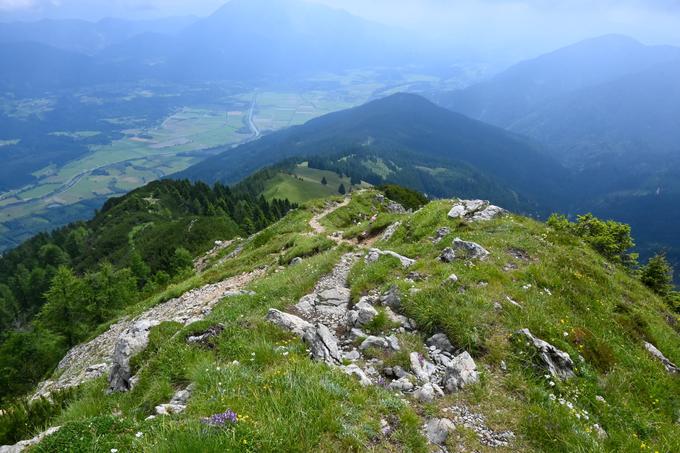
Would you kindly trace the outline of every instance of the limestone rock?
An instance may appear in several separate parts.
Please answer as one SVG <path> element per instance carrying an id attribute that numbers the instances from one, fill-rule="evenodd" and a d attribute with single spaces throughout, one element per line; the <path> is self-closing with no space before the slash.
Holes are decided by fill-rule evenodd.
<path id="1" fill-rule="evenodd" d="M 416 324 L 414 320 L 410 319 L 405 316 L 394 313 L 390 307 L 385 307 L 385 313 L 390 321 L 394 323 L 398 324 L 406 330 L 416 330 Z"/>
<path id="2" fill-rule="evenodd" d="M 428 421 L 424 427 L 424 433 L 427 440 L 432 444 L 443 446 L 445 444 L 449 434 L 455 430 L 455 426 L 454 423 L 447 419 L 443 418 L 433 418 Z"/>
<path id="3" fill-rule="evenodd" d="M 302 261 L 303 261 L 301 257 L 296 257 L 292 259 L 289 264 L 291 265 L 289 266 L 294 266 L 302 263 Z"/>
<path id="4" fill-rule="evenodd" d="M 433 346 L 437 349 L 446 352 L 453 353 L 455 349 L 451 343 L 446 335 L 442 333 L 437 333 L 425 341 L 428 346 Z"/>
<path id="5" fill-rule="evenodd" d="M 451 209 L 448 214 L 448 217 L 454 219 L 463 219 L 473 221 L 486 221 L 491 220 L 506 213 L 505 210 L 497 206 L 491 205 L 488 201 L 478 200 L 459 200 Z"/>
<path id="6" fill-rule="evenodd" d="M 343 352 L 343 359 L 351 361 L 355 361 L 360 359 L 361 357 L 361 353 L 355 349 L 352 350 L 347 352 Z"/>
<path id="7" fill-rule="evenodd" d="M 357 312 L 357 319 L 355 323 L 359 325 L 364 325 L 370 323 L 378 314 L 377 310 L 365 300 L 363 299 L 354 307 Z"/>
<path id="8" fill-rule="evenodd" d="M 211 349 L 215 346 L 211 343 L 211 339 L 219 335 L 223 332 L 224 328 L 225 327 L 221 324 L 209 327 L 207 330 L 187 337 L 187 344 L 198 344 L 206 346 Z"/>
<path id="9" fill-rule="evenodd" d="M 398 286 L 392 285 L 385 294 L 381 295 L 380 303 L 391 308 L 397 310 L 401 307 L 401 296 Z"/>
<path id="10" fill-rule="evenodd" d="M 366 263 L 373 263 L 377 261 L 382 256 L 390 256 L 395 258 L 399 260 L 402 267 L 407 268 L 415 264 L 415 260 L 402 256 L 395 252 L 391 251 L 384 251 L 376 248 L 372 248 L 368 253 L 365 259 Z"/>
<path id="11" fill-rule="evenodd" d="M 407 212 L 405 208 L 400 204 L 396 202 L 392 201 L 391 200 L 387 206 L 386 205 L 386 209 L 389 213 L 398 214 L 403 214 Z"/>
<path id="12" fill-rule="evenodd" d="M 423 382 L 429 382 L 433 375 L 436 373 L 437 369 L 435 365 L 424 358 L 420 353 L 416 352 L 412 352 L 409 357 L 412 370 L 418 379 Z"/>
<path id="13" fill-rule="evenodd" d="M 115 346 L 109 377 L 109 392 L 124 392 L 129 390 L 132 386 L 130 380 L 132 376 L 129 362 L 132 357 L 145 349 L 148 343 L 150 330 L 153 326 L 158 325 L 159 321 L 143 320 L 135 323 L 120 336 Z"/>
<path id="14" fill-rule="evenodd" d="M 531 346 L 537 349 L 543 366 L 548 370 L 550 374 L 563 380 L 566 380 L 575 376 L 573 370 L 574 364 L 570 356 L 565 352 L 558 349 L 549 343 L 536 337 L 527 329 L 523 329 L 516 333 L 526 338 Z"/>
<path id="15" fill-rule="evenodd" d="M 454 261 L 456 257 L 455 251 L 451 248 L 447 246 L 442 252 L 439 257 L 441 261 L 446 263 L 450 263 Z"/>
<path id="16" fill-rule="evenodd" d="M 441 227 L 443 228 L 439 228 L 435 233 L 435 235 L 432 239 L 432 243 L 436 244 L 440 243 L 445 237 L 451 233 L 451 232 L 450 228 L 446 227 Z"/>
<path id="17" fill-rule="evenodd" d="M 268 321 L 284 329 L 291 331 L 299 337 L 303 337 L 305 331 L 313 327 L 312 324 L 294 315 L 288 314 L 275 309 L 270 309 L 266 317 L 267 321 Z"/>
<path id="18" fill-rule="evenodd" d="M 664 354 L 653 345 L 648 342 L 644 343 L 645 348 L 651 355 L 662 363 L 665 368 L 669 373 L 674 374 L 680 373 L 680 368 L 669 360 Z"/>
<path id="19" fill-rule="evenodd" d="M 422 387 L 415 391 L 413 395 L 416 400 L 425 403 L 430 403 L 434 401 L 437 397 L 443 397 L 444 393 L 438 385 L 431 383 L 425 383 Z"/>
<path id="20" fill-rule="evenodd" d="M 360 367 L 354 364 L 349 365 L 340 367 L 346 374 L 354 376 L 358 378 L 362 386 L 368 386 L 372 385 L 372 381 Z"/>
<path id="21" fill-rule="evenodd" d="M 348 335 L 349 340 L 353 341 L 361 338 L 365 338 L 368 336 L 365 332 L 360 329 L 356 328 L 352 328 L 354 329 L 351 329 Z"/>
<path id="22" fill-rule="evenodd" d="M 169 403 L 159 405 L 155 407 L 155 411 L 157 415 L 168 415 L 177 414 L 183 412 L 186 408 L 188 401 L 192 394 L 194 389 L 194 385 L 192 384 L 186 388 L 175 393 L 175 394 Z"/>
<path id="23" fill-rule="evenodd" d="M 447 284 L 454 284 L 458 283 L 459 279 L 459 277 L 455 274 L 451 274 L 445 281 L 444 283 Z"/>
<path id="24" fill-rule="evenodd" d="M 391 239 L 394 235 L 401 224 L 401 222 L 395 222 L 387 227 L 387 229 L 386 229 L 381 237 L 381 241 L 387 241 Z"/>
<path id="25" fill-rule="evenodd" d="M 306 330 L 303 336 L 303 340 L 309 345 L 312 357 L 316 360 L 324 362 L 331 365 L 335 365 L 340 364 L 342 360 L 335 335 L 323 324 L 317 323 L 314 327 Z"/>
<path id="26" fill-rule="evenodd" d="M 57 426 L 58 427 L 52 427 L 41 433 L 31 439 L 18 442 L 17 444 L 11 445 L 0 446 L 0 453 L 19 453 L 30 447 L 37 445 L 43 440 L 47 437 L 59 431 L 61 427 Z"/>
<path id="27" fill-rule="evenodd" d="M 453 358 L 453 359 L 447 368 L 444 380 L 444 385 L 446 390 L 453 393 L 463 388 L 468 385 L 478 382 L 479 378 L 474 360 L 471 357 L 468 352 L 464 352 Z"/>
<path id="28" fill-rule="evenodd" d="M 453 249 L 456 251 L 455 256 L 463 258 L 472 259 L 476 259 L 483 260 L 487 258 L 490 254 L 487 250 L 480 245 L 474 242 L 465 241 L 459 238 L 455 238 L 453 242 Z"/>
<path id="29" fill-rule="evenodd" d="M 364 340 L 359 347 L 360 350 L 365 350 L 369 348 L 388 349 L 390 346 L 389 342 L 383 337 L 374 336 L 370 335 Z"/>
<path id="30" fill-rule="evenodd" d="M 414 386 L 410 379 L 406 376 L 405 376 L 391 382 L 387 387 L 391 390 L 395 390 L 403 392 L 408 392 L 412 390 Z"/>

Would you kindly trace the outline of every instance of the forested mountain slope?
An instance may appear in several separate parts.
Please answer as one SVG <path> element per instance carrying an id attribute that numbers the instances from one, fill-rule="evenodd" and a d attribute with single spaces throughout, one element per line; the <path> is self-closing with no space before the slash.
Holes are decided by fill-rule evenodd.
<path id="1" fill-rule="evenodd" d="M 477 195 L 512 203 L 513 208 L 527 207 L 527 200 L 546 206 L 556 206 L 565 195 L 561 188 L 569 182 L 569 175 L 556 161 L 546 155 L 524 138 L 438 107 L 420 96 L 408 94 L 397 94 L 351 109 L 326 115 L 302 125 L 274 133 L 206 160 L 177 175 L 195 180 L 236 182 L 258 169 L 292 157 L 338 158 L 354 154 L 367 154 L 388 161 L 392 161 L 405 172 L 404 178 L 421 182 L 413 188 L 426 191 L 434 196 L 453 196 L 463 179 L 467 179 L 467 189 L 471 192 L 478 190 Z M 426 181 L 439 171 L 452 172 L 450 187 L 446 187 L 446 180 L 428 188 Z M 466 175 L 456 183 L 456 175 Z M 508 198 L 508 191 L 515 195 Z"/>
<path id="2" fill-rule="evenodd" d="M 181 181 L 162 181 L 152 183 L 121 198 L 110 199 L 91 221 L 76 223 L 53 232 L 38 235 L 0 258 L 0 365 L 0 398 L 8 397 L 27 390 L 59 361 L 65 350 L 88 336 L 92 328 L 111 319 L 139 298 L 152 295 L 183 276 L 191 266 L 193 256 L 211 249 L 215 240 L 227 240 L 252 234 L 285 215 L 292 206 L 286 201 L 274 200 L 270 202 L 244 191 L 234 192 L 220 184 L 213 187 Z"/>

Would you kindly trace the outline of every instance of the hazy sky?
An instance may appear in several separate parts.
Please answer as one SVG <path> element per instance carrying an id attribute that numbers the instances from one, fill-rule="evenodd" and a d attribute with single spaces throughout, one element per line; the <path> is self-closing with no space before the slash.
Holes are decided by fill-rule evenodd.
<path id="1" fill-rule="evenodd" d="M 648 43 L 662 43 L 680 45 L 680 0 L 311 0 L 347 10 L 373 20 L 413 30 L 438 40 L 485 49 L 523 54 L 543 51 L 585 38 L 608 33 L 621 33 L 630 35 Z M 0 0 L 0 20 L 27 20 L 48 17 L 74 17 L 92 19 L 110 16 L 132 18 L 146 18 L 192 14 L 202 16 L 209 14 L 223 4 L 225 0 Z"/>

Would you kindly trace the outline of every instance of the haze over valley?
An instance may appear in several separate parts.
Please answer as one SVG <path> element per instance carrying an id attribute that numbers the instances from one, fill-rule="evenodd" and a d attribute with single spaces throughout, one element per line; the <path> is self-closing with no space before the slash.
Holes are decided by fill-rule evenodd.
<path id="1" fill-rule="evenodd" d="M 264 451 L 565 451 L 680 451 L 680 291 L 680 119 L 680 4 L 670 0 L 84 0 L 0 0 L 0 446 L 0 452 L 41 451 Z"/>

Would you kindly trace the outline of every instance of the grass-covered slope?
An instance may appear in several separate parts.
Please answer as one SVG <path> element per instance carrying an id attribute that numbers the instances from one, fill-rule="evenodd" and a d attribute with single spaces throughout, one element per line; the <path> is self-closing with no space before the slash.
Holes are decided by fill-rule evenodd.
<path id="1" fill-rule="evenodd" d="M 561 187 L 569 181 L 569 175 L 562 166 L 545 154 L 527 139 L 439 107 L 417 95 L 399 93 L 350 109 L 329 114 L 310 121 L 305 124 L 270 134 L 234 149 L 227 150 L 181 172 L 176 176 L 196 180 L 234 183 L 260 169 L 294 157 L 323 157 L 367 153 L 385 160 L 398 159 L 398 165 L 406 169 L 404 177 L 408 177 L 409 181 L 392 181 L 439 197 L 450 196 L 457 190 L 461 174 L 466 176 L 471 190 L 480 193 L 494 189 L 492 200 L 500 202 L 507 198 L 507 192 L 514 192 L 518 198 L 547 206 L 559 206 L 564 194 Z M 445 178 L 449 184 L 441 183 L 434 187 L 419 187 L 423 180 L 431 179 L 435 170 L 451 173 Z"/>
<path id="2" fill-rule="evenodd" d="M 266 265 L 266 274 L 246 287 L 255 292 L 225 299 L 201 322 L 186 326 L 166 322 L 152 329 L 149 346 L 133 360 L 133 372 L 138 372 L 139 382 L 130 392 L 107 395 L 105 377 L 83 384 L 60 414 L 45 419 L 36 432 L 47 426 L 62 426 L 60 431 L 44 440 L 34 451 L 275 451 L 426 451 L 430 448 L 421 433 L 421 424 L 434 417 L 451 417 L 451 409 L 464 407 L 486 418 L 485 424 L 495 432 L 511 430 L 516 436 L 508 447 L 492 448 L 482 444 L 475 432 L 458 423 L 446 442 L 449 451 L 679 451 L 680 380 L 647 353 L 642 341 L 653 343 L 673 362 L 680 362 L 680 336 L 677 318 L 670 314 L 663 302 L 620 267 L 609 263 L 579 240 L 527 218 L 511 215 L 484 223 L 448 219 L 451 201 L 434 201 L 413 214 L 391 214 L 372 191 L 355 192 L 350 203 L 311 223 L 314 213 L 324 209 L 323 201 L 312 202 L 255 236 L 236 257 L 224 260 L 214 256 L 213 267 L 172 289 L 167 296 Z M 388 366 L 399 365 L 409 370 L 408 352 L 425 352 L 423 341 L 434 333 L 445 333 L 458 351 L 469 351 L 478 366 L 480 382 L 426 404 L 377 384 L 365 387 L 336 368 L 309 360 L 306 343 L 264 320 L 269 308 L 289 311 L 348 251 L 365 252 L 363 245 L 326 237 L 337 231 L 369 242 L 383 250 L 392 250 L 417 261 L 407 270 L 395 259 L 385 256 L 370 264 L 361 258 L 352 268 L 348 282 L 354 304 L 363 295 L 397 286 L 402 296 L 402 313 L 416 321 L 418 331 L 396 333 L 402 348 L 399 352 L 367 351 Z M 554 378 L 536 366 L 535 354 L 512 334 L 523 327 L 569 354 L 575 363 L 575 377 L 565 382 Z M 442 262 L 438 256 L 456 237 L 479 243 L 491 253 L 487 260 Z M 167 403 L 176 391 L 194 383 L 194 390 L 184 413 L 146 420 L 156 405 Z M 220 323 L 225 329 L 206 346 L 187 344 L 186 337 Z M 231 409 L 239 415 L 237 421 L 221 427 L 206 426 L 200 419 Z M 381 314 L 365 330 L 378 335 L 394 327 Z M 395 221 L 402 222 L 387 243 L 376 234 Z M 451 232 L 435 245 L 431 238 L 440 227 L 448 227 Z M 6 426 L 13 411 L 0 418 L 0 426 Z M 443 284 L 455 272 L 459 282 Z M 382 432 L 381 419 L 387 422 L 391 430 Z M 299 264 L 287 265 L 295 257 L 304 257 Z M 595 423 L 606 431 L 607 437 L 598 434 Z"/>

